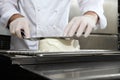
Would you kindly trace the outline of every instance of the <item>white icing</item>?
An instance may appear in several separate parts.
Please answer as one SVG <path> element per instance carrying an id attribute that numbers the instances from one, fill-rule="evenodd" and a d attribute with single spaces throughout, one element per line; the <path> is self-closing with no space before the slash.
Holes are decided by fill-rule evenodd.
<path id="1" fill-rule="evenodd" d="M 80 46 L 78 40 L 68 40 L 62 39 L 58 39 L 46 38 L 48 39 L 44 39 L 40 40 L 39 45 L 39 51 L 46 52 L 54 52 L 67 51 L 76 51 L 80 50 Z"/>

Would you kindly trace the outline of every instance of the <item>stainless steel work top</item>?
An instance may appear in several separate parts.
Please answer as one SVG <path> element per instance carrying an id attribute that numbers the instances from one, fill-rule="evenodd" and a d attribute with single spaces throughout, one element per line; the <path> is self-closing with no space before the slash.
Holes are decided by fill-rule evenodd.
<path id="1" fill-rule="evenodd" d="M 105 61 L 101 62 L 84 62 L 64 63 L 48 64 L 31 65 L 22 65 L 23 68 L 32 72 L 36 74 L 41 75 L 50 79 L 51 80 L 112 80 L 117 79 L 119 80 L 120 78 L 120 62 L 118 61 Z"/>
<path id="2" fill-rule="evenodd" d="M 16 64 L 20 65 L 20 67 L 33 73 L 39 75 L 41 75 L 50 79 L 51 80 L 107 80 L 116 79 L 120 79 L 120 51 L 114 50 L 84 50 L 69 52 L 49 52 L 31 51 L 14 51 L 8 50 L 10 51 L 0 51 L 1 54 L 5 54 L 6 55 L 11 56 L 12 64 Z"/>
<path id="3" fill-rule="evenodd" d="M 57 56 L 55 57 L 66 56 L 84 56 L 91 55 L 89 56 L 94 55 L 120 55 L 120 51 L 116 50 L 101 50 L 103 49 L 99 50 L 101 49 L 96 50 L 98 49 L 94 50 L 90 49 L 91 50 L 81 49 L 83 50 L 75 51 L 70 51 L 56 52 L 43 52 L 39 51 L 27 50 L 0 50 L 1 55 L 2 54 L 15 55 L 31 56 L 35 56 L 44 57 L 42 56 L 49 57 L 54 57 Z"/>
<path id="4" fill-rule="evenodd" d="M 120 56 L 120 51 L 114 50 L 86 50 L 74 51 L 58 52 L 47 52 L 35 51 L 25 50 L 17 51 L 9 50 L 7 51 L 0 51 L 0 54 L 2 54 L 10 56 L 12 60 L 13 65 L 14 64 L 18 63 L 19 64 L 34 64 L 45 63 L 49 63 L 53 62 L 51 63 L 64 62 L 72 62 L 70 61 L 74 62 L 79 61 L 79 58 L 81 58 L 83 62 L 84 61 L 89 60 L 87 61 L 93 60 L 97 57 L 102 59 L 103 56 L 109 57 L 114 56 Z"/>

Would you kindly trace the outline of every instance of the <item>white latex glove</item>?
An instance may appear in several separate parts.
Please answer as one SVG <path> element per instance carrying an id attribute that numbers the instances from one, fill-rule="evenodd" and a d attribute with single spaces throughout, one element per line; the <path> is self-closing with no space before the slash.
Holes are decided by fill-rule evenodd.
<path id="1" fill-rule="evenodd" d="M 24 30 L 24 34 L 25 36 L 23 37 L 28 38 L 30 37 L 30 33 L 29 24 L 27 20 L 27 18 L 26 20 L 23 16 L 22 18 L 18 18 L 14 20 L 10 23 L 10 33 L 17 36 L 17 37 L 22 38 L 23 38 L 21 34 L 21 30 Z"/>
<path id="2" fill-rule="evenodd" d="M 88 15 L 83 15 L 85 16 L 74 17 L 66 27 L 65 31 L 64 32 L 64 36 L 72 36 L 77 35 L 75 36 L 80 37 L 83 33 L 84 32 L 85 32 L 84 37 L 88 37 L 90 33 L 91 33 L 93 28 L 95 28 L 97 20 L 92 17 L 94 16 Z"/>

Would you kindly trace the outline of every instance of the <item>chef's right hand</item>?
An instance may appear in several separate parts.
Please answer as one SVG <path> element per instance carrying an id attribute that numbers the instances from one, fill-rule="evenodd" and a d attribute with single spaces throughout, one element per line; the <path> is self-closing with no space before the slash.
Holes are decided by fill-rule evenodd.
<path id="1" fill-rule="evenodd" d="M 30 33 L 29 24 L 27 19 L 23 17 L 18 17 L 20 18 L 17 18 L 14 20 L 9 24 L 10 32 L 11 34 L 15 35 L 20 38 L 24 38 L 23 37 L 21 33 L 21 30 L 24 31 L 24 36 L 25 38 L 29 38 L 30 37 Z"/>

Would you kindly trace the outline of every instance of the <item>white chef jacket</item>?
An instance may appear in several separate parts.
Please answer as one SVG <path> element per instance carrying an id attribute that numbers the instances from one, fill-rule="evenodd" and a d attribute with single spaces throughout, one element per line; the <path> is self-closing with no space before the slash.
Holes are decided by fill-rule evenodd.
<path id="1" fill-rule="evenodd" d="M 31 37 L 40 36 L 62 36 L 65 28 L 68 23 L 70 7 L 70 4 L 71 0 L 0 0 L 0 21 L 3 25 L 1 26 L 7 26 L 8 21 L 10 17 L 14 14 L 18 13 L 24 16 L 28 19 L 30 26 Z M 81 13 L 83 14 L 88 11 L 93 11 L 97 13 L 99 17 L 99 24 L 98 22 L 99 27 L 104 28 L 106 27 L 106 20 L 104 15 L 103 14 L 103 4 L 104 0 L 78 0 L 79 5 Z M 14 36 L 12 36 L 11 39 L 11 49 L 17 49 L 15 50 L 22 49 L 28 49 L 37 50 L 38 48 L 38 41 L 32 41 L 20 39 Z"/>

